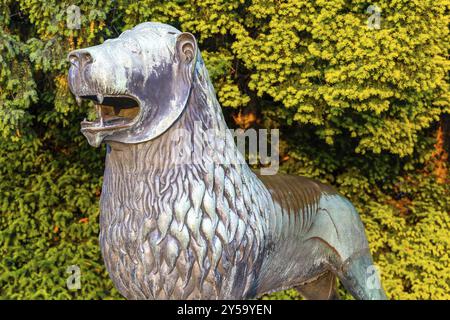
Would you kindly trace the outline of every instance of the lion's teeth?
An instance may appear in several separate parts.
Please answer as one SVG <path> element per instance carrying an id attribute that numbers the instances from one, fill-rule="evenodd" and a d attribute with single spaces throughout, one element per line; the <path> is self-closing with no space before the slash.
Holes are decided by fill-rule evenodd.
<path id="1" fill-rule="evenodd" d="M 80 96 L 76 95 L 76 101 L 79 107 L 80 105 L 81 107 L 82 100 Z"/>
<path id="2" fill-rule="evenodd" d="M 104 96 L 101 94 L 97 94 L 97 100 L 99 104 L 102 104 L 104 99 Z"/>

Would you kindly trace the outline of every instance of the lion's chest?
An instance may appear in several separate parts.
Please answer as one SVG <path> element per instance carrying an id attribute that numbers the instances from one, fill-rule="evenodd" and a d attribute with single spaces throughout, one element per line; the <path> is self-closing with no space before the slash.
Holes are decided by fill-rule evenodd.
<path id="1" fill-rule="evenodd" d="M 161 186 L 150 186 L 131 179 L 124 184 L 123 177 L 105 176 L 104 185 L 101 198 L 100 241 L 102 252 L 108 272 L 119 291 L 128 299 L 190 299 L 241 298 L 245 296 L 251 291 L 257 268 L 248 269 L 248 265 L 255 264 L 257 248 L 252 230 L 247 230 L 245 225 L 238 220 L 234 222 L 220 217 L 217 213 L 217 205 L 213 205 L 215 216 L 205 210 L 203 205 L 199 205 L 191 201 L 189 195 L 179 192 L 183 188 L 174 186 L 173 192 L 178 191 L 176 195 L 156 193 Z M 203 194 L 200 198 L 204 199 L 207 195 Z"/>

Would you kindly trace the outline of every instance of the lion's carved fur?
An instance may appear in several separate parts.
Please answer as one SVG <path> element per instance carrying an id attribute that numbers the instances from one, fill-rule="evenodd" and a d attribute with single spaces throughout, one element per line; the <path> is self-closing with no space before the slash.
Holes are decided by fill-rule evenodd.
<path id="1" fill-rule="evenodd" d="M 106 259 L 107 267 L 119 289 L 126 297 L 143 298 L 166 298 L 195 299 L 211 297 L 243 297 L 255 295 L 255 281 L 262 263 L 262 242 L 266 235 L 264 220 L 270 206 L 266 189 L 246 165 L 242 165 L 227 145 L 221 150 L 215 150 L 219 157 L 226 158 L 231 165 L 218 164 L 206 153 L 202 155 L 203 163 L 186 165 L 173 163 L 176 140 L 173 134 L 178 128 L 193 129 L 194 120 L 200 122 L 207 128 L 224 126 L 224 121 L 216 103 L 208 104 L 209 87 L 205 84 L 196 86 L 180 120 L 160 138 L 151 142 L 123 147 L 117 146 L 108 151 L 101 203 L 101 225 L 107 227 L 102 229 L 100 239 L 105 257 L 116 257 L 112 259 Z M 205 140 L 194 136 L 200 144 Z M 138 288 L 135 283 L 146 284 Z"/>

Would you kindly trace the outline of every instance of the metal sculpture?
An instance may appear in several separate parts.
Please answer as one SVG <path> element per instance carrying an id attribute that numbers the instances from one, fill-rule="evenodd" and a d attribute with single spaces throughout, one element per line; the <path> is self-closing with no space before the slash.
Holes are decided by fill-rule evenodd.
<path id="1" fill-rule="evenodd" d="M 240 299 L 257 297 L 267 293 L 294 287 L 308 299 L 331 299 L 338 298 L 335 287 L 337 277 L 356 299 L 382 299 L 386 297 L 374 268 L 363 226 L 352 204 L 330 187 L 310 179 L 289 175 L 258 176 L 246 165 L 231 138 L 229 133 L 194 36 L 161 23 L 143 23 L 100 45 L 70 52 L 69 86 L 79 103 L 83 99 L 95 101 L 98 119 L 81 123 L 81 130 L 93 147 L 105 142 L 107 146 L 106 164 L 101 198 L 100 243 L 106 267 L 115 285 L 122 295 L 130 299 Z M 197 161 L 179 162 L 180 150 Z M 209 129 L 225 132 L 225 137 L 212 133 Z M 183 149 L 186 140 L 191 147 Z"/>

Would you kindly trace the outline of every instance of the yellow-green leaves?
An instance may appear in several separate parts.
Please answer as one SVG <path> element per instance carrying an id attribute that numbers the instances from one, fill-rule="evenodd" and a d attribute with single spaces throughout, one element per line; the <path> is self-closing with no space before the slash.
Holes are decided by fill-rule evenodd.
<path id="1" fill-rule="evenodd" d="M 287 108 L 297 108 L 293 119 L 300 123 L 311 123 L 317 126 L 327 126 L 328 134 L 323 136 L 327 141 L 338 132 L 353 132 L 345 139 L 354 139 L 358 144 L 354 151 L 358 153 L 371 152 L 378 153 L 385 151 L 404 157 L 412 154 L 417 136 L 435 120 L 435 116 L 448 107 L 448 99 L 442 99 L 443 94 L 449 90 L 445 80 L 448 64 L 445 58 L 448 47 L 446 21 L 443 9 L 445 2 L 422 2 L 416 5 L 404 0 L 394 4 L 384 1 L 378 4 L 381 10 L 381 29 L 368 29 L 367 22 L 370 15 L 366 13 L 365 3 L 337 1 L 286 1 L 282 3 L 269 0 L 256 1 L 245 11 L 244 29 L 252 29 L 257 25 L 258 31 L 239 36 L 233 46 L 233 51 L 253 72 L 248 86 L 260 96 L 267 94 Z M 433 23 L 416 17 L 422 13 L 429 17 Z M 251 28 L 245 25 L 246 20 L 252 21 Z M 397 8 L 400 4 L 401 12 Z"/>

